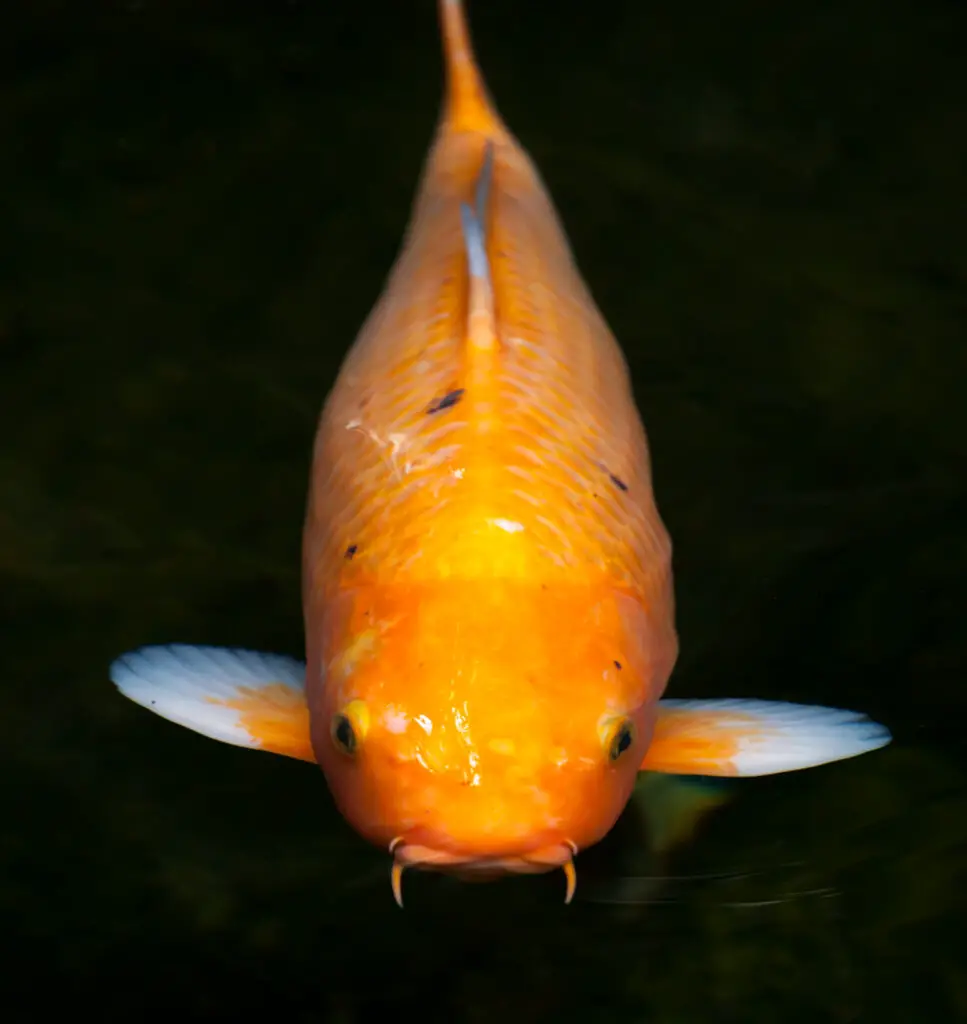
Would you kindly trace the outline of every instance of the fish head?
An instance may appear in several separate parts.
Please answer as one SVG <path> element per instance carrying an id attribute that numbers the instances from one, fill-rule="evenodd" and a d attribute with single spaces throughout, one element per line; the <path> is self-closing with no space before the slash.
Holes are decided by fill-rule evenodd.
<path id="1" fill-rule="evenodd" d="M 455 581 L 342 593 L 329 608 L 316 659 L 326 683 L 309 689 L 313 746 L 341 812 L 362 835 L 392 850 L 397 867 L 418 866 L 480 877 L 572 867 L 574 853 L 599 841 L 610 830 L 629 799 L 654 726 L 657 702 L 670 668 L 668 638 L 659 639 L 640 604 L 630 595 L 569 584 L 549 585 L 492 581 Z"/>

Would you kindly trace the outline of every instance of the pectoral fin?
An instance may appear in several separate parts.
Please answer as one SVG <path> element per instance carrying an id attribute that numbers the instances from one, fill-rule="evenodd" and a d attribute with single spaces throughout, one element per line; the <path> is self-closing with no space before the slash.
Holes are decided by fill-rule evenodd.
<path id="1" fill-rule="evenodd" d="M 304 688 L 305 664 L 284 656 L 237 649 L 175 644 L 142 648 L 119 657 L 110 667 L 110 677 L 123 695 L 161 716 L 211 738 L 234 745 L 264 750 L 307 761 L 316 761 L 310 743 L 308 710 Z"/>
<path id="2" fill-rule="evenodd" d="M 863 715 L 849 711 L 818 706 L 741 699 L 735 700 L 664 700 L 659 703 L 658 717 L 652 741 L 640 770 L 689 775 L 724 776 L 757 776 L 798 770 L 866 753 L 890 743 L 890 731 Z"/>

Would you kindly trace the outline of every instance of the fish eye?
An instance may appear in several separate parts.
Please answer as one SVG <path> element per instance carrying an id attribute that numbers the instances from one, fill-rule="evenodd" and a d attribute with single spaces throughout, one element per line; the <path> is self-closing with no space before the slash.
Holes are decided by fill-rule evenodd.
<path id="1" fill-rule="evenodd" d="M 333 716 L 330 726 L 330 733 L 333 743 L 340 752 L 349 757 L 354 757 L 368 729 L 369 721 L 369 714 L 364 702 L 356 700 L 351 702 L 344 709 Z"/>
<path id="2" fill-rule="evenodd" d="M 347 716 L 341 713 L 334 716 L 331 728 L 331 735 L 336 746 L 344 753 L 351 756 L 356 752 L 356 736 L 351 722 Z"/>
<path id="3" fill-rule="evenodd" d="M 623 718 L 613 724 L 607 746 L 609 761 L 616 762 L 633 745 L 635 737 L 634 724 L 631 719 Z"/>

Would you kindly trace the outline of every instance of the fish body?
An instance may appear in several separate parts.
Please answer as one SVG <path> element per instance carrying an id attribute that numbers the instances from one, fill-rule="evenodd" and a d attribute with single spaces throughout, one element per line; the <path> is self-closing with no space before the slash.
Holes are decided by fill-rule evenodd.
<path id="1" fill-rule="evenodd" d="M 115 661 L 111 676 L 123 693 L 158 713 L 226 742 L 272 750 L 320 764 L 339 809 L 361 835 L 391 851 L 397 900 L 403 867 L 420 866 L 480 877 L 564 867 L 573 894 L 573 856 L 607 835 L 631 796 L 639 770 L 712 775 L 748 775 L 790 770 L 861 753 L 889 741 L 887 730 L 852 712 L 753 701 L 697 702 L 662 700 L 677 655 L 670 540 L 655 503 L 647 442 L 621 350 L 582 279 L 554 206 L 531 159 L 501 120 L 479 76 L 460 0 L 439 0 L 447 76 L 444 110 L 429 152 L 401 252 L 324 405 L 314 448 L 302 546 L 306 663 L 252 652 L 179 646 L 143 649 Z"/>
<path id="2" fill-rule="evenodd" d="M 399 856 L 459 864 L 501 860 L 540 864 L 596 842 L 611 827 L 630 795 L 677 652 L 670 569 L 671 545 L 653 500 L 647 444 L 620 349 L 582 280 L 554 208 L 531 160 L 501 121 L 484 90 L 468 43 L 460 4 L 441 3 L 447 59 L 447 97 L 399 257 L 329 396 L 317 435 L 304 540 L 304 604 L 312 745 L 342 811 L 366 837 L 385 845 L 400 837 Z M 358 700 L 367 708 L 366 735 L 351 759 L 331 741 L 332 717 Z M 618 758 L 608 756 L 612 733 L 628 729 L 631 740 Z"/>

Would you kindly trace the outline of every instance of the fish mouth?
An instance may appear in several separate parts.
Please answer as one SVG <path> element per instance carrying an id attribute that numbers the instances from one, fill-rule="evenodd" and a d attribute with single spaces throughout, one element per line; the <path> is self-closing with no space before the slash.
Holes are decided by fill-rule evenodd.
<path id="1" fill-rule="evenodd" d="M 389 845 L 389 851 L 393 857 L 391 872 L 392 891 L 397 904 L 402 908 L 402 875 L 406 868 L 450 872 L 465 881 L 487 881 L 511 874 L 531 874 L 544 873 L 560 868 L 564 871 L 567 883 L 565 905 L 572 901 L 576 888 L 576 869 L 573 861 L 578 851 L 577 845 L 570 840 L 529 851 L 525 854 L 514 856 L 478 856 L 459 854 L 414 843 L 407 843 L 403 837 L 397 837 Z"/>

